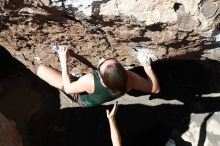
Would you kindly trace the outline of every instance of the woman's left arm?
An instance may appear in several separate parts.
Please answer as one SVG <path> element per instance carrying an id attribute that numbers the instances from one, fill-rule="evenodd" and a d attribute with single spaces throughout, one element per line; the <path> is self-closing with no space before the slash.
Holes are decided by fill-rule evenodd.
<path id="1" fill-rule="evenodd" d="M 159 82 L 156 75 L 155 74 L 152 68 L 150 67 L 152 66 L 143 66 L 146 74 L 147 74 L 148 78 L 148 82 L 149 82 L 151 89 L 149 90 L 153 93 L 159 93 L 160 89 Z"/>
<path id="2" fill-rule="evenodd" d="M 160 90 L 160 88 L 158 80 L 152 69 L 144 69 L 147 71 L 145 71 L 148 77 L 148 79 L 144 78 L 137 74 L 133 72 L 129 71 L 128 72 L 128 80 L 129 88 L 131 89 L 135 89 L 141 91 L 154 93 L 158 93 Z"/>
<path id="3" fill-rule="evenodd" d="M 160 91 L 160 87 L 159 82 L 156 75 L 155 74 L 151 67 L 151 58 L 148 57 L 144 55 L 140 56 L 138 56 L 138 59 L 141 64 L 144 68 L 145 72 L 148 77 L 148 79 L 146 79 L 133 72 L 128 72 L 129 81 L 130 87 L 131 88 L 142 91 L 146 92 L 157 93 Z"/>

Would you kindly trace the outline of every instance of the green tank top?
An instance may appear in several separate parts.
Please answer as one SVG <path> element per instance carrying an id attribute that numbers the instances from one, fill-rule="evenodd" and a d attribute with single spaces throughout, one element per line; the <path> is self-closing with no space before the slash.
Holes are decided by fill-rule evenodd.
<path id="1" fill-rule="evenodd" d="M 92 75 L 93 73 L 94 79 L 94 87 L 95 85 L 94 93 L 90 94 L 89 93 L 81 94 L 80 93 L 80 98 L 81 102 L 85 104 L 87 106 L 92 106 L 101 104 L 108 101 L 114 100 L 115 98 L 112 94 L 110 90 L 102 85 L 99 78 L 98 74 L 96 70 L 93 70 Z"/>

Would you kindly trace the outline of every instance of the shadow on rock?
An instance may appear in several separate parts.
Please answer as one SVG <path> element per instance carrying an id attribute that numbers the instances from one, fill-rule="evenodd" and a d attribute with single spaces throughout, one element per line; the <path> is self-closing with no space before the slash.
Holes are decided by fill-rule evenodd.
<path id="1" fill-rule="evenodd" d="M 159 94 L 151 95 L 151 99 L 158 98 L 169 100 L 176 99 L 181 101 L 184 103 L 188 103 L 201 98 L 201 96 L 205 94 L 216 93 L 220 93 L 220 62 L 211 60 L 206 61 L 190 60 L 167 60 L 165 61 L 160 61 L 153 64 L 152 67 L 156 74 L 158 78 L 160 84 L 161 90 Z M 138 67 L 131 70 L 146 78 L 146 75 L 142 67 Z M 144 93 L 133 91 L 128 94 L 135 96 L 145 95 Z"/>

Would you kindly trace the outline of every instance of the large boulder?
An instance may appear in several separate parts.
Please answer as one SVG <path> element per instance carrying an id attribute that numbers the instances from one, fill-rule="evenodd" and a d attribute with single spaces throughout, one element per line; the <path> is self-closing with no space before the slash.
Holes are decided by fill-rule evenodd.
<path id="1" fill-rule="evenodd" d="M 69 62 L 71 72 L 87 72 L 91 70 L 87 67 L 96 66 L 98 59 L 102 56 L 114 56 L 125 65 L 138 65 L 137 59 L 132 56 L 130 48 L 135 47 L 139 47 L 151 49 L 160 59 L 174 58 L 189 59 L 199 59 L 210 58 L 219 60 L 218 56 L 214 55 L 210 49 L 215 49 L 218 43 L 213 42 L 213 38 L 219 33 L 219 29 L 218 25 L 220 16 L 219 1 L 210 0 L 206 1 L 198 0 L 151 1 L 141 0 L 133 0 L 129 1 L 123 0 L 109 0 L 95 1 L 91 0 L 79 1 L 73 0 L 61 1 L 37 0 L 39 1 L 27 0 L 23 1 L 15 0 L 4 0 L 0 2 L 0 32 L 1 30 L 0 39 L 1 44 L 9 50 L 11 54 L 22 62 L 34 72 L 36 68 L 35 65 L 42 63 L 52 66 L 59 69 L 59 62 L 56 52 L 50 48 L 56 43 L 67 45 L 78 55 L 78 60 L 72 59 Z M 81 59 L 84 58 L 84 63 Z"/>

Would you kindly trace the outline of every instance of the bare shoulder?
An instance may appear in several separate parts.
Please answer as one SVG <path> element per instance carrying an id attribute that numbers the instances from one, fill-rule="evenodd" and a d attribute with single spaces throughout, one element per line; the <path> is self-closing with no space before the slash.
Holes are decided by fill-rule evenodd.
<path id="1" fill-rule="evenodd" d="M 92 73 L 88 73 L 88 74 L 82 76 L 78 79 L 89 80 L 94 80 L 93 74 Z"/>
<path id="2" fill-rule="evenodd" d="M 94 78 L 92 73 L 88 73 L 88 74 L 81 76 L 78 80 L 79 82 L 88 84 L 92 84 L 94 82 Z"/>
<path id="3" fill-rule="evenodd" d="M 92 73 L 87 73 L 89 74 L 83 75 L 83 76 L 79 78 L 77 82 L 79 82 L 83 85 L 86 86 L 87 92 L 92 93 L 94 92 L 94 77 Z"/>

